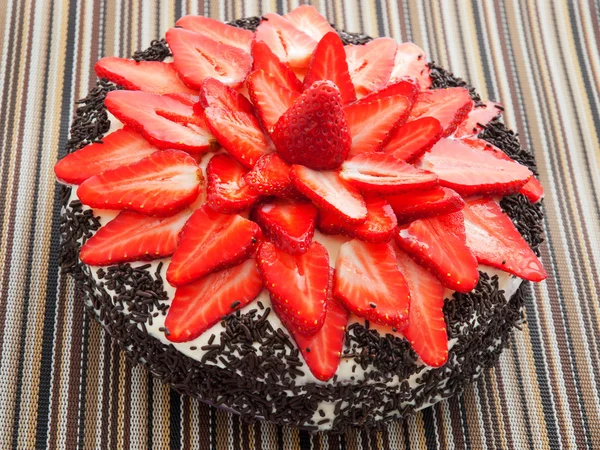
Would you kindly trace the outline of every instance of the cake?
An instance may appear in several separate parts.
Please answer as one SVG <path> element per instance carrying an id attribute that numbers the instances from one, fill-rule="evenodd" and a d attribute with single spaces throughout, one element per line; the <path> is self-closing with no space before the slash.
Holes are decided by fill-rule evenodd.
<path id="1" fill-rule="evenodd" d="M 512 331 L 522 320 L 523 289 L 527 281 L 541 281 L 547 276 L 536 255 L 542 236 L 540 201 L 543 195 L 532 156 L 499 120 L 501 105 L 482 101 L 473 88 L 428 60 L 416 45 L 336 31 L 313 7 L 302 6 L 284 16 L 269 14 L 225 24 L 199 16 L 182 17 L 163 39 L 128 59 L 104 58 L 95 65 L 100 80 L 76 111 L 66 155 L 54 169 L 63 185 L 62 269 L 76 280 L 76 296 L 131 358 L 177 390 L 250 419 L 259 419 L 315 430 L 342 431 L 348 427 L 376 428 L 453 395 L 496 362 Z"/>

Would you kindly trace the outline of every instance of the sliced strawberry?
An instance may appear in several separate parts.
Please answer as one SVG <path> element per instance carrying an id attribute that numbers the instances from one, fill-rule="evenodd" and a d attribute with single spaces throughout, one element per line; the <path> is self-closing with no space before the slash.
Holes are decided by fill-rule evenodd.
<path id="1" fill-rule="evenodd" d="M 485 199 L 467 200 L 464 211 L 467 245 L 480 263 L 497 268 L 527 280 L 538 282 L 547 278 L 547 274 L 542 264 L 515 227 L 509 216 L 504 213 L 499 205 L 492 199 Z"/>
<path id="2" fill-rule="evenodd" d="M 180 286 L 200 278 L 212 272 L 234 266 L 247 259 L 252 252 L 257 236 L 260 231 L 258 225 L 238 215 L 225 215 L 214 211 L 206 205 L 194 212 L 184 227 L 179 247 L 173 256 L 167 272 L 167 281 L 174 286 Z"/>
<path id="3" fill-rule="evenodd" d="M 258 27 L 255 35 L 256 39 L 265 42 L 278 57 L 282 61 L 289 63 L 294 68 L 304 68 L 308 67 L 310 56 L 318 42 L 304 32 L 295 27 L 291 22 L 277 14 L 271 13 L 263 15 L 263 20 Z"/>
<path id="4" fill-rule="evenodd" d="M 234 267 L 210 274 L 199 280 L 184 286 L 177 288 L 165 319 L 166 337 L 170 342 L 186 342 L 196 338 L 211 327 L 219 322 L 226 316 L 245 306 L 255 299 L 262 289 L 262 281 L 252 258 Z"/>
<path id="5" fill-rule="evenodd" d="M 442 187 L 434 187 L 436 188 L 420 191 L 412 191 L 386 196 L 386 200 L 388 201 L 395 213 L 399 223 L 405 223 L 417 219 L 452 213 L 461 210 L 464 206 L 464 202 L 461 196 L 453 190 Z"/>
<path id="6" fill-rule="evenodd" d="M 302 5 L 297 7 L 285 15 L 283 17 L 293 24 L 293 26 L 307 34 L 313 39 L 318 42 L 328 33 L 333 32 L 335 33 L 335 29 L 330 25 L 326 18 L 319 13 L 316 8 L 310 5 Z"/>
<path id="7" fill-rule="evenodd" d="M 301 164 L 314 169 L 326 170 L 338 168 L 346 158 L 350 149 L 351 139 L 341 100 L 340 93 L 336 86 L 330 81 L 317 81 L 306 90 L 280 118 L 274 129 L 271 137 L 281 157 L 289 163 L 294 164 Z"/>
<path id="8" fill-rule="evenodd" d="M 404 275 L 409 287 L 411 296 L 408 324 L 403 333 L 423 362 L 432 367 L 439 367 L 446 363 L 448 358 L 448 337 L 443 309 L 444 305 L 444 287 L 433 275 L 413 261 L 409 255 L 401 250 L 396 250 L 396 258 L 399 269 Z"/>
<path id="9" fill-rule="evenodd" d="M 180 77 L 187 86 L 197 90 L 201 89 L 203 81 L 210 77 L 215 78 L 227 85 L 235 87 L 240 86 L 251 69 L 252 59 L 249 53 L 236 47 L 212 39 L 204 35 L 180 28 L 170 28 L 165 36 L 173 55 L 174 65 Z"/>
<path id="10" fill-rule="evenodd" d="M 459 87 L 448 88 L 423 91 L 419 94 L 410 114 L 409 121 L 421 117 L 434 117 L 438 119 L 444 130 L 443 136 L 448 136 L 453 133 L 461 122 L 462 122 L 473 107 L 473 102 L 467 89 Z"/>
<path id="11" fill-rule="evenodd" d="M 336 270 L 334 282 L 334 296 L 341 301 L 346 308 L 358 316 L 382 325 L 391 326 L 402 329 L 406 326 L 409 312 L 410 294 L 404 277 L 398 269 L 393 248 L 389 243 L 373 244 L 354 239 L 344 244 L 340 247 L 336 264 Z"/>
<path id="12" fill-rule="evenodd" d="M 231 214 L 243 211 L 249 209 L 256 201 L 261 196 L 248 186 L 245 180 L 245 175 L 249 172 L 229 156 L 224 154 L 219 154 L 212 157 L 208 164 L 206 169 L 208 185 L 207 190 L 207 203 L 215 211 L 226 214 Z"/>
<path id="13" fill-rule="evenodd" d="M 166 149 L 170 148 L 182 150 L 192 153 L 203 153 L 212 149 L 216 143 L 205 122 L 204 115 L 194 110 L 193 105 L 199 98 L 191 96 L 187 97 L 183 94 L 173 95 L 158 95 L 137 91 L 114 90 L 108 93 L 105 100 L 105 107 L 118 119 L 142 134 L 150 143 L 160 148 Z"/>
<path id="14" fill-rule="evenodd" d="M 196 94 L 196 92 L 185 85 L 180 79 L 172 63 L 168 63 L 157 61 L 142 61 L 138 62 L 124 58 L 112 57 L 104 57 L 95 63 L 95 72 L 99 78 L 105 78 L 122 87 L 129 90 L 139 90 L 153 94 L 181 93 Z"/>
<path id="15" fill-rule="evenodd" d="M 391 83 L 382 89 L 370 93 L 361 99 L 361 103 L 375 101 L 389 96 L 400 95 L 406 97 L 412 104 L 419 92 L 419 86 L 415 79 L 403 79 L 392 83 Z"/>
<path id="16" fill-rule="evenodd" d="M 283 200 L 276 200 L 272 202 L 263 204 L 257 207 L 254 212 L 256 221 L 262 228 L 267 238 L 283 251 L 292 254 L 298 254 L 305 253 L 311 244 L 314 233 L 318 211 L 311 203 Z"/>
<path id="17" fill-rule="evenodd" d="M 199 93 L 199 103 L 195 105 L 196 110 L 212 107 L 228 110 L 240 113 L 254 115 L 254 110 L 253 106 L 246 97 L 240 94 L 235 90 L 214 78 L 207 78 L 203 83 Z"/>
<path id="18" fill-rule="evenodd" d="M 116 168 L 94 176 L 83 182 L 76 191 L 81 202 L 93 208 L 124 210 L 132 210 L 148 215 L 169 216 L 174 214 L 192 203 L 198 195 L 200 186 L 203 181 L 202 173 L 195 160 L 186 153 L 175 150 L 166 150 L 153 153 L 137 162 Z"/>
<path id="19" fill-rule="evenodd" d="M 317 332 L 323 325 L 327 308 L 327 291 L 329 284 L 329 257 L 326 248 L 317 242 L 313 242 L 305 253 L 297 255 L 291 255 L 279 249 L 272 242 L 264 242 L 258 250 L 257 264 L 265 286 L 271 294 L 271 298 L 276 312 L 283 317 L 286 324 L 295 331 L 304 334 L 311 334 Z"/>
<path id="20" fill-rule="evenodd" d="M 356 90 L 356 93 L 359 98 L 371 92 L 379 90 L 388 85 L 394 64 L 394 59 L 397 47 L 396 41 L 390 38 L 377 38 L 364 45 L 349 45 L 345 47 L 346 53 L 346 58 L 351 78 Z"/>
<path id="21" fill-rule="evenodd" d="M 540 199 L 544 197 L 544 190 L 542 185 L 540 181 L 536 178 L 532 176 L 528 182 L 521 188 L 519 192 L 527 197 L 531 203 L 537 203 Z"/>
<path id="22" fill-rule="evenodd" d="M 300 95 L 298 92 L 290 90 L 278 84 L 275 77 L 261 70 L 250 73 L 247 79 L 247 86 L 250 97 L 255 107 L 264 128 L 270 133 L 281 116 L 291 107 L 294 102 Z"/>
<path id="23" fill-rule="evenodd" d="M 176 23 L 177 26 L 190 31 L 201 34 L 217 42 L 238 48 L 248 53 L 250 53 L 253 38 L 254 34 L 248 30 L 230 25 L 208 17 L 197 15 L 188 15 L 180 18 Z"/>
<path id="24" fill-rule="evenodd" d="M 291 91 L 302 93 L 302 84 L 288 64 L 281 61 L 272 51 L 267 44 L 259 40 L 254 40 L 252 47 L 253 64 L 252 69 L 254 71 L 262 70 L 266 73 L 273 76 L 278 84 Z"/>
<path id="25" fill-rule="evenodd" d="M 118 167 L 136 162 L 159 150 L 158 148 L 152 145 L 139 134 L 128 127 L 124 127 L 105 136 L 101 142 L 90 144 L 77 151 L 67 155 L 55 165 L 54 170 L 58 179 L 66 183 L 79 184 L 93 176 Z"/>
<path id="26" fill-rule="evenodd" d="M 486 125 L 501 114 L 503 110 L 501 104 L 487 101 L 482 105 L 476 106 L 469 112 L 467 116 L 454 132 L 453 136 L 459 138 L 461 137 L 474 136 L 478 134 L 484 129 Z"/>
<path id="27" fill-rule="evenodd" d="M 275 196 L 285 198 L 293 197 L 296 190 L 293 185 L 290 176 L 290 172 L 291 166 L 284 161 L 277 153 L 272 153 L 263 156 L 259 159 L 254 167 L 245 175 L 246 184 L 255 191 L 265 196 Z"/>
<path id="28" fill-rule="evenodd" d="M 357 225 L 350 224 L 345 220 L 337 215 L 331 213 L 326 210 L 322 210 L 319 215 L 319 228 L 323 233 L 330 234 L 340 234 L 370 242 L 378 243 L 389 241 L 395 231 L 397 224 L 397 220 L 391 207 L 384 199 L 376 196 L 365 196 L 365 202 L 367 213 L 367 218 L 364 223 Z"/>
<path id="29" fill-rule="evenodd" d="M 383 148 L 383 152 L 387 153 L 403 161 L 411 162 L 417 159 L 432 147 L 442 136 L 443 130 L 439 121 L 433 117 L 423 117 L 408 122 L 396 129 L 389 140 Z"/>
<path id="30" fill-rule="evenodd" d="M 464 219 L 461 212 L 454 213 L 423 219 L 419 219 L 409 224 L 401 225 L 395 237 L 399 247 L 411 255 L 417 262 L 430 270 L 447 288 L 466 293 L 471 291 L 477 284 L 479 276 L 477 261 L 466 245 Z"/>
<path id="31" fill-rule="evenodd" d="M 357 224 L 362 223 L 366 220 L 367 212 L 364 200 L 359 191 L 340 178 L 339 174 L 334 171 L 315 171 L 300 165 L 293 165 L 290 171 L 290 176 L 295 187 L 318 206 L 339 216 L 351 223 Z"/>
<path id="32" fill-rule="evenodd" d="M 437 176 L 433 173 L 417 169 L 411 165 L 397 159 L 391 155 L 383 153 L 362 153 L 344 162 L 339 176 L 362 191 L 381 193 L 395 193 L 410 190 L 431 188 L 437 185 Z"/>
<path id="33" fill-rule="evenodd" d="M 312 55 L 307 73 L 304 79 L 304 88 L 306 89 L 312 85 L 315 81 L 324 80 L 330 80 L 339 88 L 343 104 L 347 104 L 356 100 L 356 93 L 349 72 L 345 56 L 344 46 L 339 36 L 336 32 L 329 32 L 320 40 Z"/>
<path id="34" fill-rule="evenodd" d="M 462 195 L 491 194 L 506 195 L 517 192 L 531 178 L 532 174 L 527 167 L 513 161 L 500 160 L 488 152 L 477 149 L 459 140 L 443 139 L 436 144 L 419 160 L 417 167 L 430 171 L 438 175 L 440 185 L 448 187 L 453 189 Z"/>
<path id="35" fill-rule="evenodd" d="M 348 125 L 352 138 L 352 143 L 350 155 L 356 155 L 361 153 L 374 152 L 381 150 L 388 140 L 395 129 L 403 125 L 410 111 L 411 103 L 406 97 L 399 95 L 392 95 L 373 101 L 359 101 L 350 105 L 345 108 Z"/>
<path id="36" fill-rule="evenodd" d="M 430 88 L 432 81 L 430 75 L 430 69 L 427 62 L 427 57 L 424 51 L 414 43 L 406 42 L 398 45 L 395 57 L 394 66 L 390 78 L 390 82 L 394 82 L 405 77 L 411 77 L 417 80 L 421 90 L 425 90 Z"/>

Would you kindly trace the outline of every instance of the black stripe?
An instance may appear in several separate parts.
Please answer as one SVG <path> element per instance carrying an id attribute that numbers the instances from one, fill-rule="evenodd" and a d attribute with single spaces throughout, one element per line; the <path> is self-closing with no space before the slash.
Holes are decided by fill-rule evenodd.
<path id="1" fill-rule="evenodd" d="M 215 449 L 217 446 L 217 431 L 216 408 L 214 407 L 210 407 L 210 422 L 211 444 L 211 448 Z"/>
<path id="2" fill-rule="evenodd" d="M 154 410 L 153 406 L 154 390 L 154 382 L 159 382 L 147 372 L 144 373 L 147 379 L 147 448 L 152 450 L 153 446 L 153 422 Z"/>
<path id="3" fill-rule="evenodd" d="M 278 0 L 276 1 L 276 5 L 277 13 L 280 14 L 284 14 L 284 11 L 283 0 Z"/>
<path id="4" fill-rule="evenodd" d="M 171 389 L 170 392 L 170 448 L 175 449 L 181 448 L 181 396 L 175 390 Z"/>
<path id="5" fill-rule="evenodd" d="M 467 419 L 465 406 L 464 401 L 464 395 L 462 392 L 458 397 L 458 401 L 459 409 L 461 417 L 461 422 L 464 439 L 465 443 L 465 447 L 469 449 L 473 447 L 471 447 L 470 435 L 468 427 L 468 423 Z M 530 432 L 529 430 L 529 434 L 531 434 Z"/>
<path id="6" fill-rule="evenodd" d="M 183 16 L 183 7 L 182 0 L 175 0 L 175 20 L 176 20 Z"/>
<path id="7" fill-rule="evenodd" d="M 405 421 L 402 424 L 402 429 L 404 436 L 405 446 L 405 450 L 411 450 L 410 440 L 410 436 L 408 430 L 408 423 L 409 422 Z"/>
<path id="8" fill-rule="evenodd" d="M 383 18 L 385 13 L 382 8 L 382 0 L 375 1 L 376 15 L 378 30 L 378 36 L 383 36 L 387 35 L 387 31 L 385 28 L 385 24 Z M 361 31 L 364 32 L 364 29 Z"/>
<path id="9" fill-rule="evenodd" d="M 282 426 L 277 426 L 277 432 L 276 430 L 277 436 L 278 449 L 282 450 L 284 449 L 283 436 L 283 431 Z"/>
<path id="10" fill-rule="evenodd" d="M 300 430 L 299 433 L 300 449 L 303 450 L 311 450 L 313 446 L 312 443 L 312 436 L 308 431 L 304 430 Z"/>
<path id="11" fill-rule="evenodd" d="M 493 76 L 491 70 L 491 54 L 485 51 L 485 40 L 483 27 L 484 25 L 478 20 L 480 16 L 481 18 L 480 3 L 478 0 L 471 0 L 472 7 L 474 11 L 475 20 L 474 21 L 477 38 L 483 51 L 480 53 L 485 81 L 487 89 L 487 92 L 492 94 L 491 98 L 497 101 L 499 100 L 499 95 L 493 81 Z M 462 27 L 460 27 L 461 33 L 462 35 Z"/>
<path id="12" fill-rule="evenodd" d="M 80 405 L 78 431 L 78 448 L 82 449 L 84 448 L 85 426 L 86 400 L 87 377 L 88 359 L 89 337 L 90 317 L 85 313 L 83 324 L 84 325 L 83 336 L 82 362 L 81 377 Z"/>
<path id="13" fill-rule="evenodd" d="M 427 448 L 434 450 L 438 448 L 437 441 L 437 432 L 436 427 L 435 420 L 433 416 L 433 408 L 429 407 L 422 410 L 421 412 L 424 424 L 424 430 Z"/>

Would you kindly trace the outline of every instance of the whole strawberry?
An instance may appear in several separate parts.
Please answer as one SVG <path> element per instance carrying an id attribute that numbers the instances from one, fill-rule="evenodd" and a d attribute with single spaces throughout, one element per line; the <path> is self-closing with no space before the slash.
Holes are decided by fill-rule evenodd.
<path id="1" fill-rule="evenodd" d="M 291 164 L 300 164 L 313 169 L 322 170 L 337 169 L 347 157 L 351 146 L 351 138 L 343 108 L 340 92 L 336 85 L 329 81 L 316 81 L 305 91 L 279 119 L 274 128 L 272 135 L 272 139 L 281 157 Z"/>

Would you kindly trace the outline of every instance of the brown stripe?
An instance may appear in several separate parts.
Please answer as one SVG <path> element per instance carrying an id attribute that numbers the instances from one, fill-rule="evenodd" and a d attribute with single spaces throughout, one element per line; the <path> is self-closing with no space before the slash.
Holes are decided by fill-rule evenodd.
<path id="1" fill-rule="evenodd" d="M 509 413 L 508 405 L 506 399 L 506 394 L 501 370 L 494 371 L 495 372 L 500 402 L 502 407 L 502 411 Z M 506 417 L 504 421 L 505 426 L 504 430 L 507 441 L 507 448 L 514 448 L 514 442 L 512 437 L 512 433 L 508 417 Z"/>

